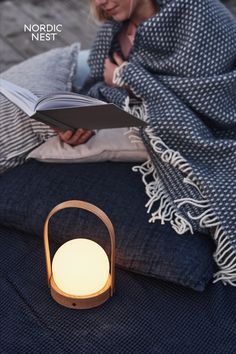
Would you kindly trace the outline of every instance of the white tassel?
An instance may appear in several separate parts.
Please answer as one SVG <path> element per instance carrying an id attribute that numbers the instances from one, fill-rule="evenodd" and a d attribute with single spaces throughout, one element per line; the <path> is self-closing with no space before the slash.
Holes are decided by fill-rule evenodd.
<path id="1" fill-rule="evenodd" d="M 138 144 L 142 143 L 143 145 L 143 141 L 142 139 L 139 135 L 139 130 L 135 128 L 132 127 L 130 128 L 125 132 L 124 133 L 125 136 L 127 136 L 131 143 L 140 143 Z"/>
<path id="2" fill-rule="evenodd" d="M 124 104 L 123 109 L 127 112 L 129 112 L 129 108 L 130 100 L 129 96 L 127 96 L 124 102 Z"/>
<path id="3" fill-rule="evenodd" d="M 124 84 L 124 80 L 120 77 L 122 77 L 122 73 L 124 69 L 128 64 L 127 60 L 126 62 L 125 60 L 123 63 L 114 70 L 113 77 L 113 83 L 119 86 L 123 86 Z"/>
<path id="4" fill-rule="evenodd" d="M 176 218 L 177 219 L 171 221 L 171 224 L 174 230 L 179 234 L 183 234 L 189 230 L 193 235 L 194 232 L 192 226 L 185 218 L 180 215 Z"/>
<path id="5" fill-rule="evenodd" d="M 128 112 L 132 115 L 135 116 L 140 119 L 145 120 L 146 118 L 145 114 L 145 110 L 142 104 L 137 104 L 130 106 L 130 98 L 128 95 L 124 103 L 123 109 Z M 143 145 L 143 141 L 139 134 L 140 129 L 136 127 L 130 127 L 124 134 L 124 135 L 128 135 L 128 137 L 132 144 L 133 143 L 142 143 Z"/>
<path id="6" fill-rule="evenodd" d="M 236 287 L 236 255 L 235 250 L 230 243 L 225 233 L 219 225 L 215 230 L 213 237 L 217 242 L 217 248 L 213 256 L 217 264 L 220 269 L 217 273 L 213 274 L 215 279 L 214 282 L 215 283 L 221 280 L 225 285 L 229 284 Z"/>
<path id="7" fill-rule="evenodd" d="M 187 213 L 189 218 L 193 220 L 199 220 L 199 226 L 202 228 L 209 228 L 220 225 L 218 220 L 216 216 L 215 218 L 215 214 L 212 211 L 212 209 L 208 209 L 201 214 L 197 216 L 194 216 L 190 214 L 190 212 Z"/>
<path id="8" fill-rule="evenodd" d="M 179 213 L 174 204 L 172 204 L 165 189 L 157 175 L 157 173 L 150 159 L 144 163 L 140 166 L 134 166 L 132 171 L 137 171 L 141 172 L 142 176 L 143 183 L 145 184 L 146 192 L 149 198 L 149 200 L 146 205 L 147 209 L 147 213 L 150 213 L 154 203 L 158 201 L 160 202 L 158 209 L 152 213 L 152 217 L 148 221 L 153 224 L 156 220 L 161 220 L 161 224 L 163 224 L 167 221 L 171 221 L 172 226 L 178 234 L 182 234 L 189 230 L 193 233 L 192 225 L 181 215 Z M 147 177 L 151 175 L 153 179 L 151 182 L 147 182 Z"/>
<path id="9" fill-rule="evenodd" d="M 216 218 L 215 213 L 211 213 L 209 210 L 209 214 L 204 215 L 200 221 L 200 227 L 203 228 L 212 228 L 218 226 L 220 224 L 217 217 Z"/>
<path id="10" fill-rule="evenodd" d="M 154 223 L 156 219 L 157 220 L 161 220 L 161 224 L 165 224 L 165 221 L 169 221 L 169 216 L 172 215 L 173 215 L 172 210 L 173 209 L 170 204 L 168 198 L 168 197 L 163 191 L 158 199 L 160 200 L 160 204 L 158 210 L 154 213 L 152 213 L 152 217 L 149 221 L 151 224 L 151 222 Z M 152 201 L 154 202 L 157 200 L 156 198 Z"/>
<path id="11" fill-rule="evenodd" d="M 177 203 L 178 207 L 182 207 L 181 206 L 186 204 L 190 204 L 196 207 L 201 208 L 210 208 L 209 202 L 208 201 L 203 199 L 204 200 L 197 200 L 190 198 L 184 198 L 180 199 L 177 199 L 173 202 Z"/>
<path id="12" fill-rule="evenodd" d="M 192 186 L 196 188 L 200 195 L 205 199 L 205 197 L 201 190 L 200 189 L 197 185 L 193 180 L 194 179 L 190 179 L 189 176 L 187 178 L 186 176 L 183 180 L 183 182 Z"/>

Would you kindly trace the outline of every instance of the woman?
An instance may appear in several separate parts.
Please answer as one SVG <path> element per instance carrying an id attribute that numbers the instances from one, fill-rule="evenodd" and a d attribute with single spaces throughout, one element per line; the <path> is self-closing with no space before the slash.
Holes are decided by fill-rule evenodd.
<path id="1" fill-rule="evenodd" d="M 152 212 L 151 222 L 160 219 L 162 223 L 170 221 L 174 229 L 181 234 L 188 230 L 200 229 L 212 234 L 217 246 L 215 258 L 220 269 L 215 277 L 236 286 L 236 228 L 235 191 L 236 121 L 236 21 L 218 0 L 158 0 L 91 0 L 92 10 L 104 23 L 97 35 L 88 61 L 91 72 L 91 79 L 87 94 L 114 103 L 146 120 L 149 127 L 140 131 L 140 135 L 150 154 L 151 159 L 141 166 L 135 168 L 142 173 L 149 200 L 147 204 L 149 212 L 159 201 L 157 209 Z M 130 105 L 132 96 L 138 98 L 140 103 L 134 106 Z M 63 141 L 71 142 L 65 136 L 61 134 Z"/>
<path id="2" fill-rule="evenodd" d="M 112 58 L 106 58 L 104 65 L 104 69 L 103 78 L 105 83 L 110 86 L 116 87 L 113 81 L 113 76 L 115 69 L 123 63 L 123 59 L 127 59 L 134 39 L 136 29 L 140 23 L 146 20 L 157 13 L 159 7 L 157 2 L 152 0 L 123 0 L 119 1 L 109 0 L 96 0 L 91 2 L 92 11 L 99 20 L 104 20 L 113 18 L 116 21 L 125 23 L 118 39 L 120 44 L 122 53 L 121 52 L 122 57 L 115 53 L 114 53 Z M 63 133 L 59 132 L 59 135 L 62 140 L 67 143 L 73 145 L 84 143 L 92 137 L 93 132 L 80 129 L 73 133 L 69 131 Z M 128 87 L 126 87 L 127 91 Z"/>

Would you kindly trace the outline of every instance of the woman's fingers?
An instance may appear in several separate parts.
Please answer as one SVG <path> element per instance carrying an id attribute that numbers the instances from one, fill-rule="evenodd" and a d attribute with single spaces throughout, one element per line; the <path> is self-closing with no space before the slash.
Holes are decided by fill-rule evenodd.
<path id="1" fill-rule="evenodd" d="M 81 136 L 83 135 L 84 131 L 83 129 L 77 129 L 75 133 L 74 133 L 70 131 L 70 133 L 71 133 L 73 134 L 68 134 L 65 139 L 64 142 L 66 142 L 68 144 L 73 145 L 77 145 Z M 66 131 L 65 135 L 67 133 Z"/>
<path id="2" fill-rule="evenodd" d="M 115 62 L 118 66 L 122 65 L 124 61 L 123 60 L 116 52 L 113 54 L 113 58 Z"/>
<path id="3" fill-rule="evenodd" d="M 94 135 L 94 133 L 93 131 L 89 131 L 82 129 L 77 129 L 77 130 L 74 134 L 72 131 L 60 132 L 59 135 L 61 139 L 61 140 L 70 145 L 74 146 L 85 143 L 86 142 Z"/>
<path id="4" fill-rule="evenodd" d="M 64 132 L 59 132 L 60 139 L 65 142 L 66 142 L 72 137 L 73 133 L 73 132 L 69 130 Z"/>
<path id="5" fill-rule="evenodd" d="M 79 142 L 79 144 L 82 144 L 87 142 L 95 133 L 92 131 L 87 131 L 80 137 Z"/>
<path id="6" fill-rule="evenodd" d="M 67 143 L 74 146 L 79 144 L 80 139 L 82 136 L 84 132 L 84 130 L 82 129 L 77 129 L 75 133 L 73 134 L 69 140 L 67 140 Z"/>

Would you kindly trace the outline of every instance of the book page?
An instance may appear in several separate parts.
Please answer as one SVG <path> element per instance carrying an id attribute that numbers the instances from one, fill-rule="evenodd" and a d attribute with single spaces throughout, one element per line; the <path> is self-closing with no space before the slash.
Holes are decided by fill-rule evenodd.
<path id="1" fill-rule="evenodd" d="M 23 111 L 30 116 L 34 113 L 34 111 L 35 105 L 38 100 L 37 96 L 35 96 L 32 92 L 28 90 L 3 79 L 0 79 L 0 93 L 1 93 L 13 103 L 17 106 Z"/>
<path id="2" fill-rule="evenodd" d="M 60 93 L 53 94 L 40 98 L 35 108 L 36 111 L 45 110 L 64 108 L 81 107 L 86 106 L 90 106 L 107 104 L 107 103 L 97 99 L 87 96 L 74 93 L 70 92 L 64 92 Z"/>

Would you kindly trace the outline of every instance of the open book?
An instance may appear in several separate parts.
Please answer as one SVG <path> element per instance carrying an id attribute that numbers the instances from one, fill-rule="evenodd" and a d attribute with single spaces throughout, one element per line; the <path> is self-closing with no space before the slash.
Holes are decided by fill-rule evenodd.
<path id="1" fill-rule="evenodd" d="M 79 94 L 68 92 L 64 92 L 48 95 L 40 98 L 40 99 L 28 90 L 3 79 L 0 79 L 0 92 L 23 111 L 30 117 L 53 127 L 56 127 L 63 131 L 68 130 L 74 131 L 78 128 L 89 129 L 87 130 L 98 129 L 130 127 L 145 127 L 147 124 L 143 121 L 126 112 L 113 104 L 103 102 L 103 101 Z"/>

